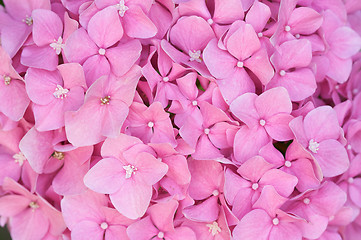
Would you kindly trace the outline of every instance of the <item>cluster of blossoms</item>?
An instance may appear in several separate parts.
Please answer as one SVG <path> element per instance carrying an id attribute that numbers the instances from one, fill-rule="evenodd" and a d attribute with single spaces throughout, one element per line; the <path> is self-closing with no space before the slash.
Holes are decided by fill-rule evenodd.
<path id="1" fill-rule="evenodd" d="M 84 239 L 177 240 L 303 240 L 307 239 L 330 240 L 359 240 L 361 235 L 361 24 L 361 0 L 54 0 L 4 0 L 5 7 L 0 8 L 0 224 L 8 228 L 14 240 L 80 240 Z"/>

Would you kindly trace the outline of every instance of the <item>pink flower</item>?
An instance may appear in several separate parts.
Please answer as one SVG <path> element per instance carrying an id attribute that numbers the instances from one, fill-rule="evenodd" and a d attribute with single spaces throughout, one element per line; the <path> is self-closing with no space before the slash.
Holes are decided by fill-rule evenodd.
<path id="1" fill-rule="evenodd" d="M 114 76 L 104 77 L 97 80 L 88 90 L 85 97 L 85 102 L 77 112 L 67 112 L 65 115 L 65 129 L 69 142 L 76 146 L 87 146 L 101 142 L 107 137 L 115 137 L 119 135 L 122 126 L 128 114 L 128 109 L 132 102 L 137 84 L 140 76 L 140 68 L 135 65 L 132 69 L 120 78 Z"/>
<path id="2" fill-rule="evenodd" d="M 345 172 L 349 166 L 349 161 L 346 150 L 342 144 L 338 141 L 341 131 L 337 118 L 336 112 L 330 106 L 322 106 L 310 111 L 304 118 L 300 116 L 294 119 L 290 123 L 290 127 L 295 135 L 296 139 L 314 158 L 319 165 L 325 178 L 339 175 Z"/>
<path id="3" fill-rule="evenodd" d="M 109 194 L 111 202 L 120 213 L 131 219 L 136 219 L 144 215 L 150 202 L 152 195 L 152 185 L 158 182 L 168 171 L 168 166 L 158 160 L 150 153 L 141 149 L 142 143 L 139 139 L 122 134 L 117 139 L 107 139 L 104 143 L 102 149 L 102 156 L 109 156 L 104 158 L 91 168 L 84 178 L 85 185 L 92 190 L 100 193 Z M 119 152 L 114 151 L 115 147 L 122 148 Z"/>

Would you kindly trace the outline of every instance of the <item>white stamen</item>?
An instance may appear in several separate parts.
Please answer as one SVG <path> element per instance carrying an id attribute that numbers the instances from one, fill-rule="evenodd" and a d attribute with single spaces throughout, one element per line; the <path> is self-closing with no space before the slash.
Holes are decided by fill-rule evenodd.
<path id="1" fill-rule="evenodd" d="M 4 81 L 5 85 L 9 85 L 11 81 L 11 77 L 9 76 L 4 76 Z"/>
<path id="2" fill-rule="evenodd" d="M 242 68 L 244 65 L 245 64 L 241 61 L 238 61 L 237 63 L 237 67 Z"/>
<path id="3" fill-rule="evenodd" d="M 291 27 L 287 25 L 286 27 L 285 25 L 285 31 L 288 32 L 291 30 Z"/>
<path id="4" fill-rule="evenodd" d="M 219 195 L 219 191 L 217 190 L 215 190 L 212 192 L 213 196 L 218 196 Z"/>
<path id="5" fill-rule="evenodd" d="M 354 180 L 351 176 L 349 179 L 348 177 L 348 183 L 351 184 L 355 181 Z"/>
<path id="6" fill-rule="evenodd" d="M 335 88 L 337 91 L 339 89 L 339 85 L 336 85 Z"/>
<path id="7" fill-rule="evenodd" d="M 125 12 L 130 8 L 126 6 L 124 0 L 120 0 L 119 4 L 116 4 L 115 6 L 118 11 L 120 16 L 123 17 L 124 17 L 125 13 Z"/>
<path id="8" fill-rule="evenodd" d="M 261 119 L 259 122 L 259 123 L 261 126 L 265 126 L 266 122 L 264 119 Z"/>
<path id="9" fill-rule="evenodd" d="M 263 37 L 263 33 L 261 32 L 257 34 L 259 38 Z"/>
<path id="10" fill-rule="evenodd" d="M 273 225 L 278 225 L 279 223 L 279 219 L 277 217 L 272 220 Z"/>
<path id="11" fill-rule="evenodd" d="M 33 24 L 33 20 L 31 16 L 30 18 L 27 14 L 25 18 L 26 19 L 21 20 L 29 26 L 31 26 Z"/>
<path id="12" fill-rule="evenodd" d="M 209 227 L 209 231 L 212 235 L 213 236 L 214 236 L 222 231 L 221 230 L 221 229 L 216 221 L 215 221 L 211 224 L 206 224 L 207 227 Z"/>
<path id="13" fill-rule="evenodd" d="M 257 190 L 259 188 L 259 184 L 258 183 L 254 183 L 253 182 L 252 187 L 253 190 Z"/>
<path id="14" fill-rule="evenodd" d="M 51 46 L 55 51 L 57 55 L 59 55 L 64 47 L 65 47 L 65 44 L 63 44 L 63 40 L 62 37 L 59 37 L 58 40 L 54 40 L 54 42 L 50 44 L 50 48 Z"/>
<path id="15" fill-rule="evenodd" d="M 285 70 L 280 70 L 279 74 L 282 76 L 285 76 L 286 74 Z"/>
<path id="16" fill-rule="evenodd" d="M 210 129 L 209 128 L 205 128 L 207 129 L 204 129 L 204 132 L 207 136 L 210 132 Z"/>
<path id="17" fill-rule="evenodd" d="M 189 50 L 190 61 L 196 61 L 200 63 L 201 62 L 202 62 L 201 58 L 200 60 L 201 52 L 200 50 L 196 51 L 193 51 Z"/>
<path id="18" fill-rule="evenodd" d="M 106 222 L 102 222 L 100 225 L 100 227 L 104 230 L 105 230 L 109 227 L 107 223 Z"/>
<path id="19" fill-rule="evenodd" d="M 54 151 L 53 155 L 52 153 L 52 157 L 53 157 L 59 160 L 63 160 L 65 156 L 66 155 L 62 152 Z"/>
<path id="20" fill-rule="evenodd" d="M 355 96 L 359 91 L 356 87 L 355 89 L 352 90 L 354 91 L 352 91 Z"/>
<path id="21" fill-rule="evenodd" d="M 29 203 L 29 207 L 33 210 L 31 211 L 35 211 L 38 207 L 39 209 L 39 205 L 35 202 L 33 201 Z"/>
<path id="22" fill-rule="evenodd" d="M 161 239 L 164 238 L 164 233 L 160 231 L 157 236 L 157 237 Z"/>
<path id="23" fill-rule="evenodd" d="M 310 199 L 308 198 L 304 198 L 303 200 L 304 204 L 308 205 L 310 203 Z"/>
<path id="24" fill-rule="evenodd" d="M 287 167 L 291 167 L 292 163 L 289 161 L 285 161 L 285 166 Z"/>
<path id="25" fill-rule="evenodd" d="M 334 220 L 335 216 L 333 215 L 329 217 L 329 221 L 330 221 Z"/>
<path id="26" fill-rule="evenodd" d="M 163 80 L 164 82 L 168 82 L 169 81 L 169 77 L 164 77 Z"/>
<path id="27" fill-rule="evenodd" d="M 131 165 L 126 165 L 128 166 L 123 166 L 123 170 L 124 168 L 126 172 L 125 178 L 127 179 L 131 177 L 133 173 L 134 175 L 137 170 L 137 168 L 135 166 Z"/>
<path id="28" fill-rule="evenodd" d="M 298 40 L 300 38 L 300 34 L 296 34 L 295 36 Z"/>
<path id="29" fill-rule="evenodd" d="M 151 121 L 149 122 L 148 123 L 148 127 L 150 128 L 154 127 L 154 123 Z"/>
<path id="30" fill-rule="evenodd" d="M 12 157 L 14 158 L 15 162 L 16 163 L 18 163 L 21 167 L 23 164 L 25 160 L 26 162 L 26 159 L 23 153 L 21 152 L 18 153 L 13 155 Z"/>
<path id="31" fill-rule="evenodd" d="M 211 25 L 215 22 L 211 19 L 208 19 L 207 22 L 210 26 Z"/>
<path id="32" fill-rule="evenodd" d="M 347 146 L 348 151 L 349 150 L 353 149 L 352 148 L 352 147 L 349 143 Z"/>
<path id="33" fill-rule="evenodd" d="M 60 85 L 58 84 L 56 88 L 55 87 L 55 92 L 53 94 L 55 98 L 59 98 L 64 99 L 62 98 L 67 97 L 67 92 L 68 94 L 69 90 L 64 88 Z"/>
<path id="34" fill-rule="evenodd" d="M 198 104 L 198 103 L 195 99 L 193 102 L 192 100 L 192 104 L 193 106 L 197 106 Z"/>
<path id="35" fill-rule="evenodd" d="M 318 143 L 312 139 L 309 141 L 309 144 L 308 149 L 314 153 L 318 153 L 317 152 L 319 149 L 319 143 Z"/>
<path id="36" fill-rule="evenodd" d="M 106 52 L 106 50 L 102 48 L 101 47 L 98 51 L 99 55 L 100 55 L 104 56 Z"/>

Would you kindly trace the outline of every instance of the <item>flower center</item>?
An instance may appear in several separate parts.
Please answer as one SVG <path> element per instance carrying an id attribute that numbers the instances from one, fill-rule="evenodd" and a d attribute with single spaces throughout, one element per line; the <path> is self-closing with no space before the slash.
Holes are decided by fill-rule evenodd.
<path id="1" fill-rule="evenodd" d="M 53 157 L 59 160 L 63 160 L 65 156 L 65 154 L 61 152 L 55 151 L 54 152 L 52 155 L 52 157 Z"/>
<path id="2" fill-rule="evenodd" d="M 101 105 L 103 105 L 107 104 L 108 105 L 110 101 L 110 96 L 106 96 L 106 97 L 100 99 L 101 103 Z"/>
<path id="3" fill-rule="evenodd" d="M 31 211 L 36 211 L 34 210 L 39 208 L 39 205 L 34 201 L 33 201 L 29 203 L 29 207 L 33 210 Z"/>
<path id="4" fill-rule="evenodd" d="M 210 129 L 209 128 L 205 128 L 207 129 L 204 129 L 204 132 L 207 136 L 210 132 Z"/>
<path id="5" fill-rule="evenodd" d="M 106 52 L 106 50 L 102 48 L 101 47 L 98 51 L 99 55 L 100 55 L 104 56 Z"/>
<path id="6" fill-rule="evenodd" d="M 291 27 L 287 25 L 286 27 L 285 25 L 285 31 L 288 32 L 291 30 Z"/>
<path id="7" fill-rule="evenodd" d="M 21 152 L 18 153 L 13 155 L 12 157 L 14 158 L 15 162 L 16 163 L 18 163 L 21 167 L 26 159 L 23 153 Z"/>
<path id="8" fill-rule="evenodd" d="M 102 222 L 100 225 L 100 227 L 104 230 L 105 230 L 109 227 L 107 223 L 106 222 Z"/>
<path id="9" fill-rule="evenodd" d="M 287 167 L 291 167 L 292 163 L 289 161 L 285 161 L 285 166 Z"/>
<path id="10" fill-rule="evenodd" d="M 237 67 L 242 68 L 244 65 L 245 64 L 241 61 L 238 61 L 237 63 Z"/>
<path id="11" fill-rule="evenodd" d="M 154 122 L 150 121 L 149 123 L 148 121 L 148 127 L 150 128 L 154 127 Z"/>
<path id="12" fill-rule="evenodd" d="M 319 143 L 318 143 L 312 139 L 309 141 L 309 144 L 308 149 L 314 153 L 318 153 L 317 152 L 319 149 Z"/>
<path id="13" fill-rule="evenodd" d="M 352 147 L 349 143 L 347 146 L 348 151 L 349 150 L 353 149 L 352 148 Z"/>
<path id="14" fill-rule="evenodd" d="M 308 198 L 304 198 L 303 200 L 304 204 L 308 205 L 310 203 L 310 199 Z"/>
<path id="15" fill-rule="evenodd" d="M 59 37 L 57 41 L 55 39 L 54 42 L 50 44 L 50 48 L 51 46 L 55 51 L 57 55 L 59 55 L 64 47 L 65 47 L 65 44 L 63 44 L 63 40 L 62 37 Z"/>
<path id="16" fill-rule="evenodd" d="M 286 74 L 285 70 L 280 70 L 279 74 L 281 75 L 279 76 L 285 76 Z"/>
<path id="17" fill-rule="evenodd" d="M 279 223 L 279 219 L 277 217 L 272 220 L 273 225 L 278 225 Z"/>
<path id="18" fill-rule="evenodd" d="M 211 19 L 208 19 L 207 22 L 210 26 L 211 25 L 215 22 Z"/>
<path id="19" fill-rule="evenodd" d="M 169 81 L 169 77 L 164 77 L 163 80 L 164 82 L 168 82 Z"/>
<path id="20" fill-rule="evenodd" d="M 11 77 L 9 76 L 4 76 L 4 81 L 5 85 L 9 85 L 11 81 Z"/>
<path id="21" fill-rule="evenodd" d="M 131 178 L 132 174 L 135 174 L 138 169 L 134 166 L 132 165 L 126 165 L 128 166 L 123 166 L 123 169 L 125 169 L 126 173 L 125 177 L 126 179 Z"/>
<path id="22" fill-rule="evenodd" d="M 193 51 L 189 50 L 190 61 L 196 61 L 200 63 L 202 61 L 201 58 L 200 60 L 201 52 L 200 50 L 196 51 Z"/>
<path id="23" fill-rule="evenodd" d="M 348 183 L 351 184 L 355 181 L 354 180 L 351 176 L 349 179 L 348 177 Z"/>
<path id="24" fill-rule="evenodd" d="M 69 90 L 64 88 L 60 85 L 58 84 L 53 94 L 55 98 L 59 98 L 64 99 L 62 98 L 67 97 L 67 92 L 68 94 Z"/>
<path id="25" fill-rule="evenodd" d="M 118 5 L 117 3 L 115 6 L 118 11 L 120 16 L 123 17 L 124 17 L 125 13 L 125 12 L 130 8 L 126 6 L 124 0 L 120 0 Z"/>
<path id="26" fill-rule="evenodd" d="M 300 38 L 300 34 L 295 34 L 295 36 L 298 40 Z"/>
<path id="27" fill-rule="evenodd" d="M 198 104 L 198 103 L 195 99 L 193 102 L 192 100 L 192 104 L 193 106 L 197 106 Z"/>
<path id="28" fill-rule="evenodd" d="M 263 37 L 263 33 L 261 32 L 257 34 L 259 38 Z"/>
<path id="29" fill-rule="evenodd" d="M 160 231 L 157 236 L 158 238 L 163 239 L 164 237 L 164 233 Z"/>
<path id="30" fill-rule="evenodd" d="M 207 224 L 205 225 L 209 228 L 209 232 L 211 232 L 212 236 L 214 236 L 222 231 L 221 230 L 221 229 L 216 221 L 215 221 L 211 224 Z"/>
<path id="31" fill-rule="evenodd" d="M 259 122 L 259 123 L 261 126 L 265 126 L 266 122 L 264 119 L 261 119 Z"/>
<path id="32" fill-rule="evenodd" d="M 212 192 L 213 196 L 218 196 L 219 195 L 219 191 L 217 190 L 215 190 Z"/>
<path id="33" fill-rule="evenodd" d="M 29 26 L 31 26 L 33 24 L 33 20 L 32 17 L 30 17 L 26 15 L 25 19 L 21 20 Z"/>
<path id="34" fill-rule="evenodd" d="M 259 188 L 259 184 L 258 183 L 254 183 L 253 182 L 252 187 L 253 190 L 257 190 Z"/>

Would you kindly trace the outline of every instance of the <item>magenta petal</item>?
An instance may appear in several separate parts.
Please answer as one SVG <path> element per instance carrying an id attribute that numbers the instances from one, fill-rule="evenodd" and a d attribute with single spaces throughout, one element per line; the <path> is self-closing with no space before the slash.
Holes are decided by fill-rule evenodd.
<path id="1" fill-rule="evenodd" d="M 267 213 L 263 210 L 259 209 L 255 209 L 250 212 L 244 216 L 236 227 L 233 232 L 233 238 L 236 240 L 241 240 L 245 239 L 250 240 L 267 240 L 272 227 L 271 219 Z"/>
<path id="2" fill-rule="evenodd" d="M 132 8 L 128 9 L 125 15 L 123 20 L 124 22 L 124 28 L 126 33 L 129 37 L 136 38 L 150 38 L 156 35 L 157 31 L 156 27 L 151 20 L 150 20 L 139 6 L 132 6 Z"/>
<path id="3" fill-rule="evenodd" d="M 72 239 L 86 240 L 87 239 L 102 240 L 103 238 L 104 231 L 100 226 L 98 223 L 91 221 L 84 220 L 75 225 L 71 232 L 71 235 Z"/>
<path id="4" fill-rule="evenodd" d="M 108 7 L 96 13 L 90 20 L 87 28 L 89 36 L 97 45 L 100 49 L 101 48 L 105 49 L 111 46 L 117 42 L 122 38 L 123 34 L 123 30 L 122 25 L 119 20 L 119 15 L 115 8 L 111 7 Z"/>
<path id="5" fill-rule="evenodd" d="M 123 182 L 121 187 L 116 193 L 110 194 L 110 199 L 116 209 L 122 214 L 126 217 L 132 219 L 136 219 L 144 215 L 149 205 L 152 195 L 152 186 L 146 184 L 138 183 L 131 179 Z"/>
<path id="6" fill-rule="evenodd" d="M 142 48 L 140 42 L 137 40 L 132 40 L 134 41 L 129 41 L 124 44 L 120 44 L 113 48 L 110 48 L 106 50 L 106 56 L 108 59 L 110 64 L 111 70 L 115 75 L 120 76 L 124 75 L 127 71 L 128 72 L 133 65 L 138 59 L 140 55 Z"/>
<path id="7" fill-rule="evenodd" d="M 104 158 L 88 171 L 84 178 L 84 182 L 86 186 L 94 191 L 101 193 L 108 194 L 112 194 L 118 191 L 121 187 L 125 180 L 125 172 L 120 161 L 114 158 Z"/>
<path id="8" fill-rule="evenodd" d="M 33 23 L 34 21 L 33 28 L 33 34 L 32 32 L 33 39 L 36 45 L 42 46 L 58 41 L 58 39 L 62 34 L 63 28 L 63 24 L 61 20 L 57 14 L 49 10 L 41 9 L 37 9 L 32 12 Z"/>

